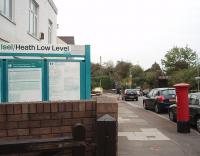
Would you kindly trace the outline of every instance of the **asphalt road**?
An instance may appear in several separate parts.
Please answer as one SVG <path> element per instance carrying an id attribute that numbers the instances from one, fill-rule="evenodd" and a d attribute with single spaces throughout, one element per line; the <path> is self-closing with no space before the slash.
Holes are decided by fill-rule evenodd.
<path id="1" fill-rule="evenodd" d="M 143 109 L 143 98 L 141 95 L 138 100 L 139 101 L 130 101 L 132 100 L 126 101 L 122 101 L 124 102 L 130 105 L 130 106 L 139 108 Z M 158 116 L 167 120 L 169 120 L 168 113 L 167 112 L 163 112 L 159 114 L 157 114 L 154 112 L 150 110 L 149 109 L 149 113 L 153 113 Z M 121 97 L 120 96 L 116 94 L 106 93 L 107 94 L 103 94 L 106 96 L 118 99 L 120 101 L 121 101 Z"/>

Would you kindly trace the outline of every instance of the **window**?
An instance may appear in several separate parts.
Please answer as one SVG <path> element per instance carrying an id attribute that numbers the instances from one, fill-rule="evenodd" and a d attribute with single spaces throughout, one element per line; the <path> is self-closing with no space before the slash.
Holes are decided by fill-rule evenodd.
<path id="1" fill-rule="evenodd" d="M 0 13 L 7 17 L 7 18 L 12 19 L 12 0 L 0 0 Z"/>
<path id="2" fill-rule="evenodd" d="M 195 95 L 191 95 L 189 100 L 191 105 L 195 105 L 197 98 Z"/>
<path id="3" fill-rule="evenodd" d="M 48 44 L 51 44 L 52 42 L 52 27 L 53 25 L 51 21 L 49 19 L 48 24 Z"/>
<path id="4" fill-rule="evenodd" d="M 168 90 L 163 90 L 161 91 L 161 95 L 162 95 L 166 98 L 175 98 L 176 97 L 176 93 L 175 89 L 166 89 Z"/>
<path id="5" fill-rule="evenodd" d="M 154 97 L 157 96 L 158 92 L 158 90 L 156 90 L 154 91 L 152 96 Z"/>
<path id="6" fill-rule="evenodd" d="M 35 37 L 37 37 L 38 29 L 37 31 L 38 23 L 38 5 L 34 0 L 30 0 L 29 13 L 29 33 Z"/>
<path id="7" fill-rule="evenodd" d="M 151 90 L 148 94 L 149 97 L 152 97 L 153 96 L 153 92 L 156 90 L 152 89 L 154 90 Z"/>

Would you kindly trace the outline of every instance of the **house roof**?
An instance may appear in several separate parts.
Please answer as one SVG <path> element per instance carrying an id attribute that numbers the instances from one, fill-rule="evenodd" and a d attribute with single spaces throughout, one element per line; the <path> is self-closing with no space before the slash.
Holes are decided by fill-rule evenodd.
<path id="1" fill-rule="evenodd" d="M 65 43 L 73 45 L 75 44 L 74 37 L 75 36 L 58 36 L 58 38 L 65 42 Z"/>

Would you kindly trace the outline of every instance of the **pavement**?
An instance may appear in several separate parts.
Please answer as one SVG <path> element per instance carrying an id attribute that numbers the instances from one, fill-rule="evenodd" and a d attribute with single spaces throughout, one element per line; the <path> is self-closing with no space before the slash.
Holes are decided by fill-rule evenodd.
<path id="1" fill-rule="evenodd" d="M 177 133 L 177 127 L 176 123 L 171 121 L 165 116 L 159 115 L 152 111 L 146 110 L 141 107 L 141 103 L 142 101 L 140 97 L 139 103 L 135 101 L 133 102 L 127 102 L 119 100 L 119 104 L 118 106 L 119 110 L 118 117 L 118 156 L 200 156 L 200 133 L 193 129 L 192 128 L 190 133 L 182 134 L 184 133 Z"/>

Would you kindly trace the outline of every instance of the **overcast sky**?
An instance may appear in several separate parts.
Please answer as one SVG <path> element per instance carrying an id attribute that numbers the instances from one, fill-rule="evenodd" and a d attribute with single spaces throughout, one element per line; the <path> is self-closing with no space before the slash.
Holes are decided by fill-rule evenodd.
<path id="1" fill-rule="evenodd" d="M 200 0 L 54 0 L 55 3 L 58 9 L 58 15 L 57 17 L 59 26 L 58 35 L 65 36 L 74 36 L 76 45 L 91 44 L 91 62 L 98 63 L 101 55 L 102 59 L 102 62 L 111 61 L 115 62 L 118 60 L 128 61 L 134 64 L 139 64 L 145 69 L 149 68 L 155 61 L 160 64 L 160 60 L 165 56 L 166 52 L 175 46 L 183 47 L 187 45 L 199 54 L 200 50 Z"/>

